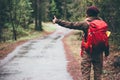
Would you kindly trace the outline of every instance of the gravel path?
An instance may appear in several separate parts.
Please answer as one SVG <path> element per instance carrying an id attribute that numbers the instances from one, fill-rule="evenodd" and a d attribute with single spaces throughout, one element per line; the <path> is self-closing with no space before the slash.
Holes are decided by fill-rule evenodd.
<path id="1" fill-rule="evenodd" d="M 67 71 L 67 62 L 64 49 L 63 44 L 61 40 L 64 36 L 70 32 L 70 30 L 58 27 L 58 29 L 54 33 L 50 35 L 36 40 L 32 40 L 16 48 L 16 50 L 15 50 L 3 60 L 0 61 L 0 80 L 73 80 L 69 73 Z"/>

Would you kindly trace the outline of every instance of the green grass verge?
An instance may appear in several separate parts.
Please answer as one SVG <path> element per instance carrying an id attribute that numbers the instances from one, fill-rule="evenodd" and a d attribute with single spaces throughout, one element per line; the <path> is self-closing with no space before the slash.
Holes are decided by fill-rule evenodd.
<path id="1" fill-rule="evenodd" d="M 45 23 L 43 21 L 42 25 L 43 25 L 42 29 L 47 32 L 54 32 L 56 29 L 55 24 L 49 22 Z"/>

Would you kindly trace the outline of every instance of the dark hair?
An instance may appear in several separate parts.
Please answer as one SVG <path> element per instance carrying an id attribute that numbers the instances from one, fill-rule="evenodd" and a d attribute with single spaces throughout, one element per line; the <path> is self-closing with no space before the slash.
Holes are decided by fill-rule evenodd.
<path id="1" fill-rule="evenodd" d="M 87 15 L 91 17 L 94 16 L 92 17 L 97 17 L 99 13 L 100 12 L 98 8 L 94 6 L 90 6 L 90 8 L 89 6 L 86 12 Z"/>

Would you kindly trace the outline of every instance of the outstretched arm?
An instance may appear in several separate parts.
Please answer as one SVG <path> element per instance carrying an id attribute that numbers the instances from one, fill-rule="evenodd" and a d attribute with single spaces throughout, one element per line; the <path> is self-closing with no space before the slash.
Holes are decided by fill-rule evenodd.
<path id="1" fill-rule="evenodd" d="M 88 28 L 88 26 L 87 22 L 83 21 L 79 22 L 71 22 L 58 19 L 54 16 L 53 23 L 56 23 L 64 27 L 72 29 L 83 30 L 86 28 Z"/>

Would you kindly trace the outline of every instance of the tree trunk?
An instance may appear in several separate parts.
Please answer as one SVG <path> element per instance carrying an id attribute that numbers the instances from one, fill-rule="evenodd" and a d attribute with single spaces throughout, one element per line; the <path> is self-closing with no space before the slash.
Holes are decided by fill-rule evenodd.
<path id="1" fill-rule="evenodd" d="M 64 17 L 65 21 L 67 18 L 66 15 L 67 17 L 67 13 L 66 9 L 67 11 L 66 0 L 64 0 L 64 4 L 63 2 L 64 6 Z"/>
<path id="2" fill-rule="evenodd" d="M 12 1 L 10 1 L 10 9 L 14 8 L 13 9 L 13 13 L 14 13 L 13 15 L 11 11 L 10 14 L 10 20 L 12 24 L 13 34 L 13 39 L 16 40 L 17 40 L 16 30 L 15 28 L 16 26 L 15 25 L 16 15 L 17 17 L 16 12 L 16 6 L 13 6 Z M 14 18 L 13 16 L 14 14 Z"/>
<path id="3" fill-rule="evenodd" d="M 40 31 L 42 30 L 41 19 L 41 11 L 40 13 L 41 9 L 41 1 L 39 0 L 34 0 L 36 1 L 35 4 L 35 30 Z"/>
<path id="4" fill-rule="evenodd" d="M 0 23 L 0 43 L 2 40 L 2 27 Z"/>

